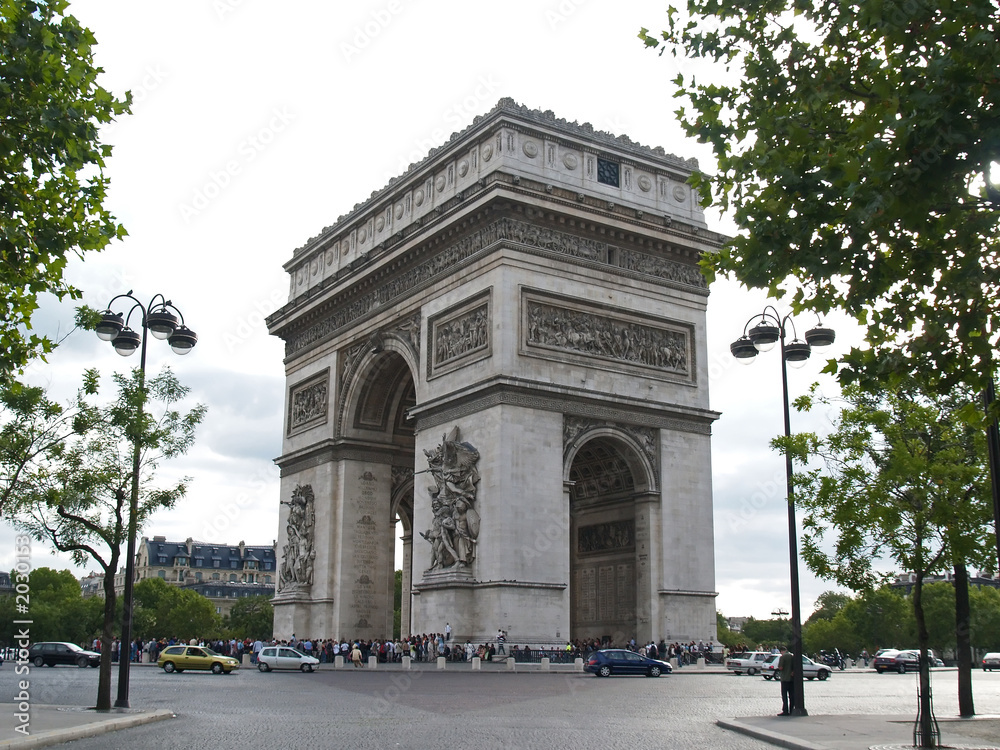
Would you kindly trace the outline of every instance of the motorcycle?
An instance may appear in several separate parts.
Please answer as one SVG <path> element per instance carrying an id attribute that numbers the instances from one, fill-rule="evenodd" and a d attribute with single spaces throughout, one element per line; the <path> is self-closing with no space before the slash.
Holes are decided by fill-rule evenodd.
<path id="1" fill-rule="evenodd" d="M 846 668 L 846 660 L 836 648 L 833 653 L 829 652 L 821 651 L 818 660 L 825 665 L 833 668 L 837 668 L 842 671 Z"/>

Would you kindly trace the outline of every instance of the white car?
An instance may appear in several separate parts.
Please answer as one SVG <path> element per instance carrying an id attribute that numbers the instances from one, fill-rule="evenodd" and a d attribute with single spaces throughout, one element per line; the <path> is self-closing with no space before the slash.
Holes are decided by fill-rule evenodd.
<path id="1" fill-rule="evenodd" d="M 991 671 L 995 669 L 1000 669 L 1000 652 L 993 652 L 985 654 L 982 660 L 982 667 L 984 671 Z"/>
<path id="2" fill-rule="evenodd" d="M 823 681 L 829 678 L 831 674 L 831 670 L 828 666 L 818 663 L 803 655 L 802 660 L 803 677 L 809 680 L 818 679 Z M 777 679 L 776 673 L 777 663 L 780 655 L 772 655 L 765 664 L 762 674 L 765 680 Z"/>
<path id="3" fill-rule="evenodd" d="M 318 659 L 307 655 L 290 646 L 269 646 L 262 649 L 258 657 L 258 669 L 262 672 L 267 672 L 276 669 L 298 669 L 304 672 L 311 672 L 320 663 Z"/>
<path id="4" fill-rule="evenodd" d="M 764 665 L 768 658 L 772 656 L 771 652 L 763 651 L 755 651 L 732 654 L 726 661 L 726 668 L 738 675 L 745 673 L 750 676 L 761 673 Z"/>

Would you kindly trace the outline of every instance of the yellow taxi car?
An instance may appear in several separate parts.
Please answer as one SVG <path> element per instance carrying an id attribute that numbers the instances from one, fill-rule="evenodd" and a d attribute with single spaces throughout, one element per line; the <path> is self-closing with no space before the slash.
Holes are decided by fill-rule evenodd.
<path id="1" fill-rule="evenodd" d="M 208 647 L 184 645 L 168 646 L 161 652 L 157 661 L 157 666 L 161 668 L 167 673 L 182 672 L 186 669 L 209 670 L 215 674 L 228 674 L 240 666 L 238 659 L 219 654 Z"/>

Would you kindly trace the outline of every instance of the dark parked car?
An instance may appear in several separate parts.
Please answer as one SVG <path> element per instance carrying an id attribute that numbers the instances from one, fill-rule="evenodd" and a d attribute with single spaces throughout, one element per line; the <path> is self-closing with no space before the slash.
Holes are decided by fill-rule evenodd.
<path id="1" fill-rule="evenodd" d="M 32 645 L 29 650 L 29 660 L 35 667 L 62 665 L 75 665 L 81 668 L 89 667 L 99 667 L 101 655 L 96 652 L 85 650 L 73 643 L 61 642 L 39 642 Z"/>
<path id="2" fill-rule="evenodd" d="M 658 677 L 662 674 L 669 674 L 673 671 L 669 663 L 647 657 L 635 652 L 624 649 L 605 649 L 592 653 L 584 667 L 585 671 L 590 672 L 600 677 L 631 674 Z"/>
<path id="3" fill-rule="evenodd" d="M 876 655 L 873 661 L 873 668 L 880 674 L 887 671 L 896 671 L 897 668 L 895 658 L 900 651 L 893 649 L 882 649 Z"/>

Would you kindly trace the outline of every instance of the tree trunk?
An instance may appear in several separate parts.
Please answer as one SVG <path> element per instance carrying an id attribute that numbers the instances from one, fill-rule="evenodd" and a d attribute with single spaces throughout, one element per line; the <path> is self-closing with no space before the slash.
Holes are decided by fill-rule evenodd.
<path id="1" fill-rule="evenodd" d="M 937 747 L 936 738 L 933 733 L 933 720 L 930 688 L 929 657 L 928 653 L 929 637 L 922 602 L 922 580 L 924 573 L 923 569 L 916 571 L 916 580 L 913 590 L 913 605 L 917 628 L 918 644 L 920 650 L 919 675 L 919 717 L 921 741 L 920 747 Z"/>
<path id="2" fill-rule="evenodd" d="M 972 682 L 971 617 L 968 572 L 963 562 L 956 562 L 954 569 L 956 625 L 956 652 L 958 665 L 958 692 L 960 717 L 970 717 L 975 715 Z"/>
<path id="3" fill-rule="evenodd" d="M 116 611 L 116 595 L 114 586 L 115 576 L 113 567 L 105 571 L 104 583 L 105 601 L 101 637 L 101 656 L 97 703 L 95 708 L 99 711 L 111 711 L 112 660 L 112 647 L 114 622 Z"/>

